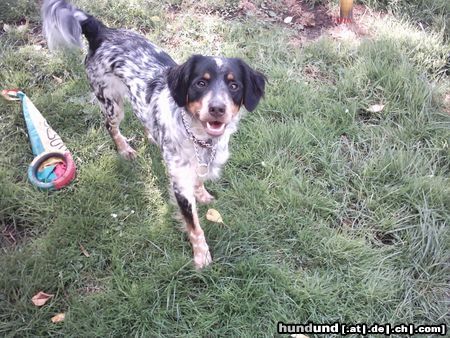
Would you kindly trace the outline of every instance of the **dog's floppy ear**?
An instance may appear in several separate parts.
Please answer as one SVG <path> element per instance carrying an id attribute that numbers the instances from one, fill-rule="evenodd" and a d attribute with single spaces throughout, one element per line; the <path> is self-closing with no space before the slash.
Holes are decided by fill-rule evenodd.
<path id="1" fill-rule="evenodd" d="M 169 69 L 167 75 L 167 80 L 171 95 L 179 107 L 184 107 L 187 103 L 187 94 L 191 79 L 191 74 L 193 70 L 195 65 L 202 57 L 201 55 L 193 55 L 183 64 L 174 66 Z"/>
<path id="2" fill-rule="evenodd" d="M 240 60 L 240 66 L 243 73 L 244 85 L 244 92 L 243 103 L 246 109 L 250 112 L 254 110 L 258 104 L 260 100 L 264 95 L 265 89 L 265 83 L 267 79 L 265 75 L 253 69 L 244 62 L 245 61 Z"/>

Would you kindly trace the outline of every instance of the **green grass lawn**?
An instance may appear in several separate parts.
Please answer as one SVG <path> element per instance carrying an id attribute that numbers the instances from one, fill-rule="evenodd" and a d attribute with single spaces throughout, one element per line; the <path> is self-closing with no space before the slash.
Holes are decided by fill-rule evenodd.
<path id="1" fill-rule="evenodd" d="M 67 55 L 50 54 L 39 35 L 39 19 L 35 1 L 10 0 L 18 5 L 3 12 L 2 21 L 14 26 L 25 15 L 32 20 L 27 31 L 0 32 L 0 88 L 23 88 L 73 153 L 78 169 L 76 180 L 69 187 L 57 192 L 39 192 L 28 183 L 26 173 L 32 156 L 20 106 L 0 100 L 0 337 L 48 336 L 100 337 L 115 336 L 275 336 L 277 321 L 296 323 L 379 323 L 450 324 L 449 305 L 450 136 L 448 108 L 443 106 L 443 96 L 449 93 L 448 68 L 449 43 L 441 26 L 422 28 L 412 21 L 390 15 L 366 20 L 370 34 L 360 39 L 338 40 L 326 36 L 300 46 L 292 43 L 300 32 L 281 23 L 263 20 L 258 16 L 221 17 L 226 10 L 236 10 L 238 1 L 170 1 L 72 1 L 110 25 L 137 30 L 165 49 L 180 63 L 193 53 L 242 57 L 269 77 L 266 96 L 256 111 L 246 115 L 231 143 L 232 155 L 220 180 L 207 185 L 219 199 L 212 206 L 222 214 L 226 226 L 208 222 L 204 216 L 209 207 L 200 207 L 201 221 L 213 255 L 213 265 L 199 272 L 193 269 L 191 249 L 169 203 L 168 182 L 158 149 L 146 141 L 142 128 L 128 107 L 123 129 L 140 155 L 132 163 L 120 159 L 103 124 L 99 108 L 92 100 L 82 63 L 83 52 Z M 39 290 L 55 295 L 47 305 L 37 309 L 30 300 Z M 66 313 L 66 321 L 54 325 L 49 318 L 60 312 Z M 386 105 L 380 113 L 367 111 L 374 104 Z M 282 1 L 271 1 L 278 9 L 286 5 Z"/>

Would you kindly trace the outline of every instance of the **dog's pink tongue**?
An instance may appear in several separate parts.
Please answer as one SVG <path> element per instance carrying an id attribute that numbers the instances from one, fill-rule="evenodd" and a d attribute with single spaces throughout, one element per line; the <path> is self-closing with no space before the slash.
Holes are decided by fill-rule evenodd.
<path id="1" fill-rule="evenodd" d="M 214 122 L 207 122 L 207 133 L 213 136 L 219 136 L 223 134 L 225 128 L 225 124 L 217 121 L 212 121 Z"/>

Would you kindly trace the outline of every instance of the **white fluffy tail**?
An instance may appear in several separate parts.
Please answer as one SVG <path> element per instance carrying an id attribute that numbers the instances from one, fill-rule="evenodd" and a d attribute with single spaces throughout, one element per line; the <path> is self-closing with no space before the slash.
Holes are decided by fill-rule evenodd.
<path id="1" fill-rule="evenodd" d="M 62 0 L 45 0 L 41 10 L 43 21 L 43 31 L 50 49 L 67 48 L 82 48 L 82 39 L 81 41 L 82 29 L 81 24 L 89 18 L 88 14 L 70 4 L 69 4 Z"/>

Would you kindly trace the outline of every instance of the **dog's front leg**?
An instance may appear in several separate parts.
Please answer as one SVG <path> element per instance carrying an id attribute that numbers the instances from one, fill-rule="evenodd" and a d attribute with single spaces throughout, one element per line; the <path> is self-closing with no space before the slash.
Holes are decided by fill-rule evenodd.
<path id="1" fill-rule="evenodd" d="M 210 264 L 212 260 L 203 230 L 200 225 L 196 205 L 196 201 L 194 193 L 195 178 L 193 174 L 188 174 L 192 171 L 191 168 L 180 168 L 176 170 L 172 170 L 171 177 L 174 196 L 179 207 L 183 218 L 186 224 L 187 233 L 192 246 L 194 258 L 195 268 L 200 269 Z"/>
<path id="2" fill-rule="evenodd" d="M 204 185 L 203 181 L 199 180 L 198 179 L 195 185 L 194 196 L 195 194 L 196 201 L 202 204 L 208 204 L 214 201 L 214 197 L 208 192 L 204 186 Z"/>

